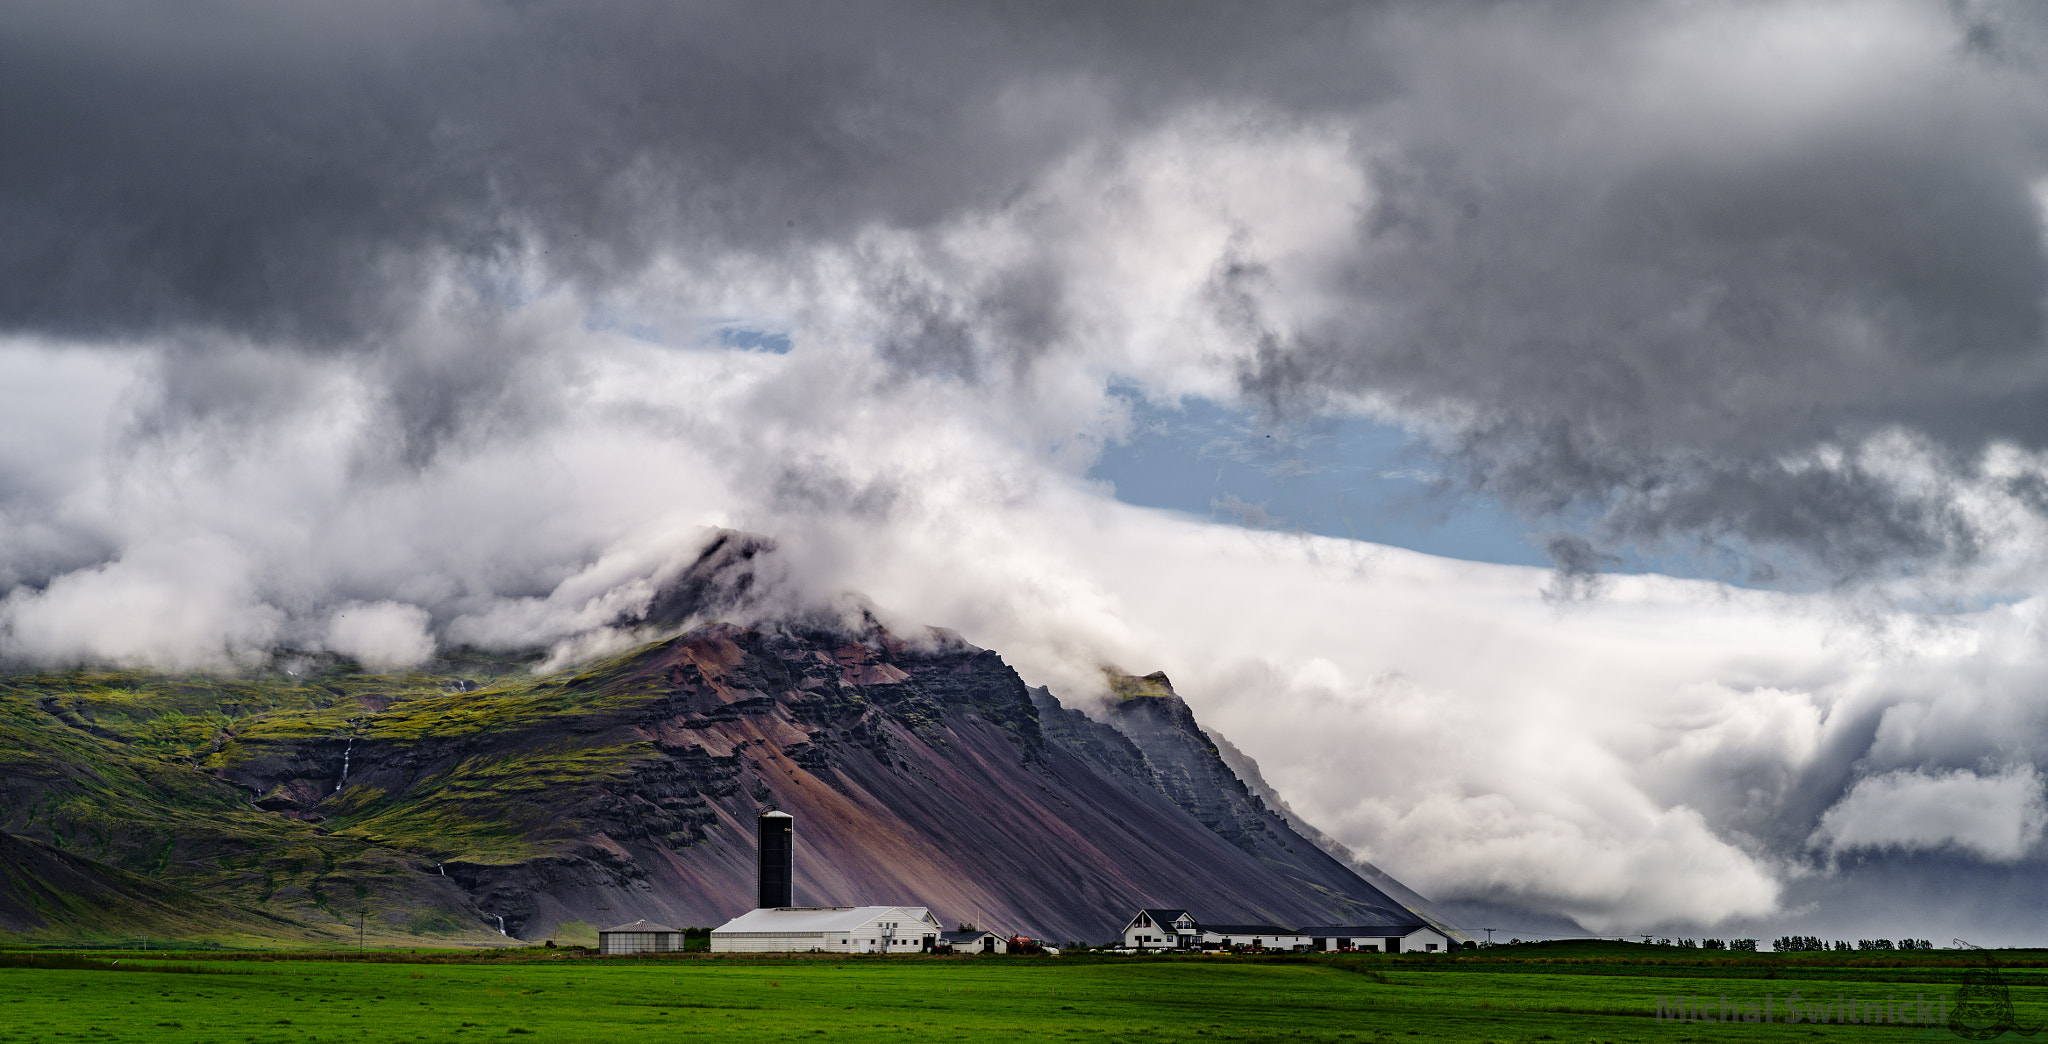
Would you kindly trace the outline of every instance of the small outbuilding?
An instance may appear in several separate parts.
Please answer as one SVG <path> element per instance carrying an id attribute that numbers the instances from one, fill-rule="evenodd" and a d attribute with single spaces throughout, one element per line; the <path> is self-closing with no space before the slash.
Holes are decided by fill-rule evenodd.
<path id="1" fill-rule="evenodd" d="M 956 954 L 978 954 L 982 953 L 1005 954 L 1009 952 L 1009 940 L 993 932 L 972 928 L 963 928 L 959 930 L 940 933 L 939 944 Z"/>
<path id="2" fill-rule="evenodd" d="M 684 933 L 679 930 L 644 920 L 640 920 L 599 932 L 599 953 L 607 955 L 680 951 L 684 949 Z"/>

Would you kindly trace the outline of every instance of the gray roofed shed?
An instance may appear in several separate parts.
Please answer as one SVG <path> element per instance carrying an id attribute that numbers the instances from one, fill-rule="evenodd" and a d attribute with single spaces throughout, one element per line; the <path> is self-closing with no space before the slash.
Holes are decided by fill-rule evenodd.
<path id="1" fill-rule="evenodd" d="M 684 947 L 684 934 L 681 930 L 643 920 L 605 930 L 599 932 L 599 954 L 622 954 L 681 951 Z"/>

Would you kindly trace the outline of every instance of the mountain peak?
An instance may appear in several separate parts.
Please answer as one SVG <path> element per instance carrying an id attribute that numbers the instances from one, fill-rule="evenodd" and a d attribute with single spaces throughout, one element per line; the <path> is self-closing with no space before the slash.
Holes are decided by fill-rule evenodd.
<path id="1" fill-rule="evenodd" d="M 1142 676 L 1132 675 L 1112 666 L 1103 667 L 1103 673 L 1108 682 L 1112 701 L 1116 702 L 1152 698 L 1180 701 L 1167 675 L 1161 670 Z"/>
<path id="2" fill-rule="evenodd" d="M 763 807 L 796 817 L 796 893 L 810 904 L 917 903 L 947 918 L 1057 939 L 1106 939 L 1133 909 L 1173 902 L 1224 920 L 1343 924 L 1400 904 L 1295 832 L 1233 774 L 1164 674 L 1109 676 L 1121 699 L 1097 722 L 1028 687 L 1000 656 L 939 630 L 903 638 L 866 615 L 828 625 L 714 622 L 547 677 L 507 672 L 479 687 L 420 674 L 402 680 L 351 675 L 345 684 L 239 681 L 215 698 L 186 685 L 122 676 L 11 679 L 0 691 L 0 724 L 17 758 L 0 757 L 0 829 L 50 842 L 118 817 L 124 829 L 96 840 L 89 856 L 324 933 L 340 929 L 327 898 L 345 886 L 392 920 L 384 931 L 547 938 L 592 923 L 718 924 L 754 902 L 754 819 Z M 766 546 L 732 538 L 710 549 L 643 621 L 684 619 L 758 595 L 759 580 L 742 584 Z M 192 830 L 188 808 L 215 808 L 206 830 Z"/>

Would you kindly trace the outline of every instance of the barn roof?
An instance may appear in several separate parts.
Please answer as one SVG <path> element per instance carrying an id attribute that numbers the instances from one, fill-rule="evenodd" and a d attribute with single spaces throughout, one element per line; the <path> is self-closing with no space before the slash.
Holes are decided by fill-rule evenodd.
<path id="1" fill-rule="evenodd" d="M 1310 936 L 1361 937 L 1388 935 L 1405 935 L 1431 926 L 1419 919 L 1402 920 L 1390 918 L 1385 920 L 1377 920 L 1363 924 L 1304 927 L 1297 933 Z"/>
<path id="2" fill-rule="evenodd" d="M 643 919 L 624 925 L 602 930 L 599 934 L 622 933 L 675 933 L 681 930 L 650 922 Z"/>
<path id="3" fill-rule="evenodd" d="M 858 907 L 782 908 L 765 908 L 752 910 L 715 929 L 714 933 L 740 932 L 795 933 L 816 933 L 854 930 L 875 920 L 894 915 L 899 919 L 918 921 L 929 917 L 928 911 L 922 907 L 878 906 Z"/>
<path id="4" fill-rule="evenodd" d="M 1204 923 L 1201 927 L 1207 933 L 1230 935 L 1273 936 L 1280 935 L 1290 936 L 1304 934 L 1293 929 L 1270 925 L 1213 925 Z"/>

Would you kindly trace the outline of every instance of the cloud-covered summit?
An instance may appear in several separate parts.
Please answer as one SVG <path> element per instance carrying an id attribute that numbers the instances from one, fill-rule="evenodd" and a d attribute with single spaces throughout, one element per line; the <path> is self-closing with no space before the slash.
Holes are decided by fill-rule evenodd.
<path id="1" fill-rule="evenodd" d="M 861 592 L 905 623 L 950 626 L 1076 697 L 1106 661 L 1168 669 L 1299 805 L 1394 869 L 1464 894 L 1516 898 L 1612 925 L 1766 917 L 1861 861 L 2020 873 L 2040 858 L 2038 589 L 2048 533 L 2043 323 L 2048 27 L 2031 6 L 1993 3 L 1228 4 L 207 3 L 142 8 L 93 2 L 0 5 L 0 640 L 6 658 L 220 667 L 290 644 L 397 666 L 447 644 L 552 645 L 563 660 L 606 648 L 722 526 L 768 536 L 791 599 Z M 1119 504 L 1082 476 L 1132 425 L 1130 400 L 1227 402 L 1278 428 L 1361 414 L 1419 432 L 1449 487 L 1505 503 L 1550 537 L 1556 575 L 1411 560 L 1370 547 L 1169 520 Z M 1628 549 L 1696 553 L 1736 577 L 1795 587 L 1930 596 L 1975 612 L 1940 616 L 1603 574 Z M 1360 776 L 1344 753 L 1373 733 L 1417 752 Z M 1318 716 L 1328 743 L 1295 744 L 1270 708 Z M 1983 814 L 1942 826 L 1956 801 Z"/>

